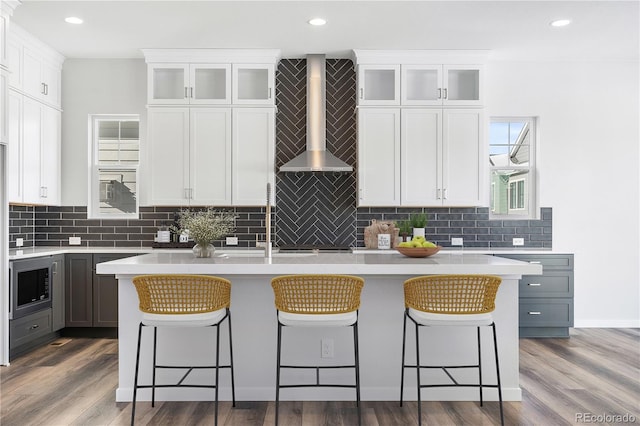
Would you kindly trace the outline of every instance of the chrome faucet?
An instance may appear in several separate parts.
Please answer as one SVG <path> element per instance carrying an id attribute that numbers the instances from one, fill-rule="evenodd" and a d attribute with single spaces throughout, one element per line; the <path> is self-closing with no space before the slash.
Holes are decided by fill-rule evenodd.
<path id="1" fill-rule="evenodd" d="M 265 258 L 272 258 L 271 228 L 271 184 L 267 182 L 266 197 L 266 201 L 265 224 L 266 230 L 265 253 Z"/>

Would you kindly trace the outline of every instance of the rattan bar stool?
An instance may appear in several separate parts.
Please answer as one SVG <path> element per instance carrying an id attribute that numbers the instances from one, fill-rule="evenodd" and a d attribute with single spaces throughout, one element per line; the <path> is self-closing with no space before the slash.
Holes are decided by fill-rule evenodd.
<path id="1" fill-rule="evenodd" d="M 400 400 L 401 407 L 403 400 L 404 374 L 406 368 L 415 368 L 417 380 L 418 410 L 419 425 L 421 425 L 421 389 L 432 387 L 479 387 L 480 405 L 483 406 L 483 388 L 488 387 L 497 388 L 500 408 L 500 421 L 504 426 L 501 385 L 495 324 L 491 313 L 495 310 L 495 301 L 501 277 L 489 275 L 433 275 L 412 278 L 404 281 L 405 312 L 404 316 Z M 419 329 L 424 326 L 442 326 L 449 327 L 472 326 L 477 328 L 478 363 L 471 365 L 420 365 Z M 492 385 L 483 384 L 481 354 L 480 326 L 490 326 L 492 330 L 497 377 L 497 384 Z M 407 365 L 405 358 L 405 348 L 407 319 L 411 320 L 415 326 L 416 365 Z M 421 369 L 442 369 L 452 382 L 441 384 L 421 384 L 420 373 Z M 447 369 L 478 368 L 479 380 L 478 384 L 459 383 Z"/>
<path id="2" fill-rule="evenodd" d="M 307 274 L 281 276 L 273 278 L 271 283 L 274 291 L 278 322 L 275 424 L 278 425 L 279 395 L 281 388 L 323 387 L 342 388 L 355 388 L 358 417 L 358 424 L 361 425 L 360 390 L 358 336 L 358 310 L 360 306 L 360 294 L 365 281 L 359 277 L 343 275 Z M 283 326 L 298 327 L 340 327 L 351 326 L 353 330 L 354 348 L 354 364 L 325 366 L 281 365 L 282 334 Z M 320 383 L 320 369 L 353 368 L 355 372 L 355 385 Z M 288 384 L 284 385 L 280 383 L 281 372 L 282 368 L 299 369 L 316 369 L 316 382 L 312 384 Z"/>
<path id="3" fill-rule="evenodd" d="M 152 406 L 155 406 L 155 389 L 176 387 L 199 388 L 215 388 L 215 424 L 218 425 L 218 396 L 219 368 L 229 368 L 231 376 L 232 403 L 235 408 L 235 396 L 230 306 L 231 282 L 225 279 L 211 276 L 193 275 L 141 275 L 133 278 L 140 304 L 139 308 L 142 313 L 142 320 L 139 325 L 131 419 L 131 424 L 134 425 L 137 390 L 141 388 L 152 388 Z M 157 365 L 156 358 L 157 327 L 216 327 L 215 365 L 200 366 Z M 152 383 L 148 385 L 138 385 L 138 378 L 142 329 L 146 326 L 153 327 L 153 360 Z M 215 385 L 184 384 L 185 379 L 192 371 L 199 369 L 215 369 Z M 156 369 L 187 369 L 177 384 L 156 384 Z M 229 337 L 229 365 L 220 365 L 220 325 L 227 318 Z"/>

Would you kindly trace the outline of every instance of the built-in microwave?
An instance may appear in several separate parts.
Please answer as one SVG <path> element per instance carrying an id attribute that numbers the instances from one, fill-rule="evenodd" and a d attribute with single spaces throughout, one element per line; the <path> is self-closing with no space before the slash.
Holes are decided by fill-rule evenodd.
<path id="1" fill-rule="evenodd" d="M 10 319 L 15 319 L 23 317 L 32 313 L 51 308 L 51 278 L 55 272 L 53 269 L 56 265 L 50 256 L 35 258 L 10 262 L 10 308 L 9 315 Z"/>

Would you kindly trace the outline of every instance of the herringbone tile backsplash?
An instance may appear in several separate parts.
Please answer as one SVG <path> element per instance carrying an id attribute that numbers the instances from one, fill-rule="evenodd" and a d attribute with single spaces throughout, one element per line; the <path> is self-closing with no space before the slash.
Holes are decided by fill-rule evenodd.
<path id="1" fill-rule="evenodd" d="M 319 245 L 364 246 L 363 230 L 372 219 L 389 220 L 407 219 L 411 213 L 422 212 L 428 213 L 427 238 L 444 246 L 450 246 L 451 237 L 464 237 L 464 247 L 492 248 L 497 247 L 512 248 L 512 237 L 524 237 L 525 247 L 552 248 L 552 208 L 542 208 L 539 220 L 490 220 L 488 207 L 450 208 L 410 208 L 394 207 L 356 208 L 356 171 L 347 173 L 276 173 L 276 205 L 272 232 L 276 245 L 306 244 Z M 151 245 L 158 227 L 172 222 L 178 207 L 140 207 L 140 219 L 118 220 L 87 219 L 87 206 L 38 207 L 28 206 L 10 206 L 9 229 L 10 247 L 14 249 L 17 238 L 24 238 L 24 246 L 67 246 L 69 236 L 80 236 L 85 246 L 142 247 Z M 276 116 L 276 168 L 303 152 L 306 146 L 306 59 L 284 59 L 279 64 L 276 83 L 278 112 Z M 327 149 L 342 160 L 356 168 L 356 75 L 351 61 L 328 59 L 326 80 Z M 264 206 L 231 209 L 238 216 L 236 234 L 240 247 L 254 247 L 256 239 L 265 240 Z M 224 244 L 223 240 L 214 242 L 217 247 Z"/>
<path id="2" fill-rule="evenodd" d="M 280 245 L 301 244 L 354 246 L 356 242 L 356 189 L 355 172 L 345 173 L 278 173 L 276 184 L 276 243 Z M 327 150 L 355 168 L 356 158 L 356 90 L 355 71 L 350 60 L 328 59 L 326 65 L 326 116 Z M 304 151 L 306 146 L 306 59 L 282 60 L 279 66 L 277 79 L 276 164 L 277 168 Z"/>

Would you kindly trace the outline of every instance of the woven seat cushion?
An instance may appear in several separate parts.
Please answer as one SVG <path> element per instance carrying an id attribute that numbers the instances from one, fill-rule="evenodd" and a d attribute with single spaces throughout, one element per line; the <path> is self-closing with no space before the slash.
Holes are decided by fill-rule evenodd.
<path id="1" fill-rule="evenodd" d="M 421 311 L 411 308 L 409 308 L 409 315 L 417 322 L 422 325 L 431 326 L 482 326 L 489 325 L 493 322 L 492 313 L 475 314 L 447 314 L 433 313 Z"/>
<path id="2" fill-rule="evenodd" d="M 353 325 L 357 320 L 357 311 L 337 314 L 297 314 L 279 311 L 278 316 L 279 321 L 284 325 L 290 326 L 307 327 L 325 327 L 329 326 L 333 327 Z"/>
<path id="3" fill-rule="evenodd" d="M 143 313 L 142 323 L 147 326 L 181 327 L 199 327 L 215 325 L 221 321 L 225 316 L 226 312 L 226 307 L 215 311 L 193 314 L 159 314 Z"/>

